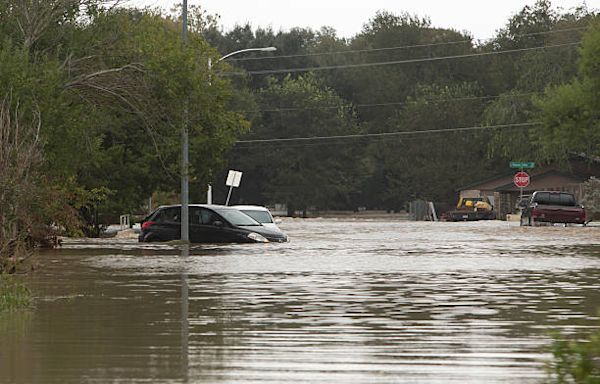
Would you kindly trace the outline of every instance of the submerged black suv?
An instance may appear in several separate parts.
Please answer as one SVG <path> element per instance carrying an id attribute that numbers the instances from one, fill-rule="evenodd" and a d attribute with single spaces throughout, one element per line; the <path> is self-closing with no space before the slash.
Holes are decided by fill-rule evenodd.
<path id="1" fill-rule="evenodd" d="M 252 218 L 236 209 L 226 206 L 189 204 L 189 235 L 191 243 L 245 243 L 268 242 L 287 242 L 287 236 L 280 231 L 264 227 Z M 142 242 L 155 242 L 177 240 L 181 239 L 181 205 L 171 205 L 169 206 L 161 206 L 143 220 L 141 224 L 141 230 L 138 240 Z"/>

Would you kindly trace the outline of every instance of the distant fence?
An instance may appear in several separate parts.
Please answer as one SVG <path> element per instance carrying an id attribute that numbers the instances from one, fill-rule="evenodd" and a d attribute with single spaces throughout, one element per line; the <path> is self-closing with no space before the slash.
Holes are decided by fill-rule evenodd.
<path id="1" fill-rule="evenodd" d="M 127 214 L 125 215 L 120 215 L 120 229 L 122 230 L 126 228 L 130 228 L 131 222 L 130 220 L 131 216 L 132 215 Z"/>
<path id="2" fill-rule="evenodd" d="M 436 211 L 434 203 L 422 200 L 416 200 L 409 203 L 409 216 L 410 220 L 415 221 L 438 221 L 438 214 Z"/>

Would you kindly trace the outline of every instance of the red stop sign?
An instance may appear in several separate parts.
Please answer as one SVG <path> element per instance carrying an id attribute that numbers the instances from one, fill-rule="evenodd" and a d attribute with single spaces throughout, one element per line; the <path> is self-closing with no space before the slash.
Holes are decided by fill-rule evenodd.
<path id="1" fill-rule="evenodd" d="M 514 176 L 514 183 L 517 187 L 522 188 L 527 187 L 530 183 L 530 178 L 529 174 L 523 171 L 519 171 L 521 172 L 517 172 Z"/>

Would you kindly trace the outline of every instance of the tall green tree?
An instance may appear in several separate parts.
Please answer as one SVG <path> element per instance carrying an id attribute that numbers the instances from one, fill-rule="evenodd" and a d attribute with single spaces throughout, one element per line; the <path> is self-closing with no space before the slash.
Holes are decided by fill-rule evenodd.
<path id="1" fill-rule="evenodd" d="M 243 201 L 263 203 L 286 203 L 290 211 L 313 208 L 346 208 L 351 206 L 351 192 L 356 188 L 361 170 L 360 148 L 348 142 L 312 140 L 266 145 L 258 143 L 236 146 L 232 166 L 245 172 L 244 182 L 239 192 Z M 296 138 L 351 135 L 361 133 L 351 106 L 323 84 L 314 75 L 308 74 L 297 78 L 287 77 L 280 81 L 274 78 L 258 94 L 259 106 L 265 109 L 254 123 L 252 132 L 247 139 Z"/>
<path id="2" fill-rule="evenodd" d="M 510 60 L 503 56 L 493 60 L 490 68 L 492 76 L 483 81 L 484 86 L 502 91 L 502 95 L 489 105 L 482 117 L 483 123 L 488 125 L 505 124 L 518 124 L 539 120 L 535 103 L 535 98 L 549 87 L 555 87 L 570 81 L 576 76 L 579 53 L 576 45 L 580 40 L 593 15 L 587 8 L 583 7 L 562 14 L 552 8 L 549 1 L 538 1 L 533 7 L 525 6 L 522 11 L 511 19 L 507 25 L 490 44 L 500 49 L 531 48 L 558 45 L 565 45 L 561 47 L 528 51 L 517 54 L 511 54 Z M 498 131 L 490 142 L 490 155 L 512 160 L 536 161 L 547 161 L 553 150 L 549 152 L 540 146 L 540 137 L 544 135 L 539 129 L 528 127 L 520 129 Z M 489 85 L 495 82 L 501 82 L 501 86 Z"/>
<path id="3" fill-rule="evenodd" d="M 67 198 L 44 172 L 44 148 L 52 141 L 49 137 L 44 125 L 46 117 L 54 115 L 52 109 L 67 102 L 68 98 L 62 94 L 62 79 L 59 62 L 48 58 L 40 58 L 34 63 L 28 49 L 22 45 L 15 45 L 9 40 L 4 40 L 0 45 L 0 273 L 20 271 L 34 243 L 45 241 L 48 235 L 47 226 L 52 223 L 72 224 L 76 214 L 68 205 Z M 73 137 L 68 132 L 64 135 L 65 147 L 73 151 L 73 160 L 80 159 L 75 147 L 69 147 Z M 78 110 L 64 110 L 64 119 L 77 118 Z"/>
<path id="4" fill-rule="evenodd" d="M 405 13 L 398 15 L 383 11 L 377 13 L 349 43 L 347 53 L 319 59 L 329 65 L 365 65 L 364 67 L 339 69 L 319 72 L 328 85 L 336 89 L 341 96 L 359 105 L 386 104 L 390 102 L 402 102 L 409 96 L 414 96 L 419 84 L 450 84 L 454 82 L 472 81 L 475 71 L 470 67 L 468 62 L 450 60 L 446 61 L 382 65 L 381 63 L 397 62 L 473 53 L 472 38 L 456 31 L 433 28 L 428 18 L 422 18 Z M 398 111 L 393 107 L 365 107 L 358 109 L 360 121 L 375 121 L 381 123 Z"/>
<path id="5" fill-rule="evenodd" d="M 481 91 L 477 84 L 464 83 L 446 86 L 432 85 L 421 86 L 416 97 L 410 98 L 402 108 L 398 118 L 390 118 L 384 128 L 385 132 L 399 132 L 398 137 L 386 139 L 383 143 L 374 142 L 370 148 L 369 153 L 374 162 L 373 172 L 365 182 L 367 192 L 363 200 L 367 207 L 401 211 L 409 201 L 417 198 L 436 201 L 455 201 L 455 188 L 489 176 L 493 171 L 493 162 L 486 158 L 487 142 L 491 136 L 488 132 L 466 131 L 451 131 L 455 127 L 468 128 L 477 126 L 486 100 L 479 98 Z M 451 130 L 444 133 L 426 133 L 426 131 Z"/>
<path id="6" fill-rule="evenodd" d="M 598 97 L 600 93 L 600 19 L 596 18 L 591 24 L 583 39 L 580 51 L 581 56 L 577 78 L 567 84 L 549 88 L 542 97 L 536 100 L 536 104 L 540 111 L 534 116 L 542 122 L 542 127 L 538 132 L 538 142 L 543 157 L 552 160 L 563 159 L 573 152 L 581 153 L 590 156 L 600 156 L 600 101 Z"/>
<path id="7" fill-rule="evenodd" d="M 190 133 L 190 156 L 193 191 L 201 191 L 195 186 L 207 183 L 211 169 L 217 168 L 224 151 L 230 146 L 236 134 L 246 128 L 242 115 L 227 110 L 227 102 L 231 95 L 228 83 L 218 76 L 209 74 L 207 61 L 216 54 L 199 35 L 192 35 L 185 49 L 181 44 L 178 24 L 157 14 L 127 10 L 121 10 L 101 15 L 81 33 L 77 46 L 77 56 L 99 58 L 70 84 L 70 88 L 84 99 L 90 108 L 103 110 L 106 117 L 98 127 L 102 138 L 100 145 L 102 157 L 94 166 L 86 169 L 85 184 L 91 186 L 106 185 L 117 192 L 111 200 L 120 209 L 133 209 L 156 190 L 178 190 L 180 162 L 180 134 L 182 125 L 187 123 Z M 90 78 L 89 72 L 99 74 L 94 78 Z M 109 45 L 103 44 L 106 40 L 115 42 Z M 199 194 L 191 197 L 199 200 Z"/>
<path id="8" fill-rule="evenodd" d="M 101 0 L 54 0 L 46 2 L 23 0 L 11 0 L 0 5 L 0 97 L 13 103 L 7 109 L 15 111 L 17 104 L 24 120 L 36 118 L 40 128 L 39 135 L 44 162 L 40 166 L 48 184 L 55 185 L 74 206 L 80 206 L 95 191 L 111 191 L 102 208 L 115 214 L 136 211 L 155 190 L 179 191 L 180 132 L 184 123 L 189 127 L 192 183 L 205 184 L 212 170 L 219 167 L 225 152 L 232 144 L 236 135 L 247 129 L 247 123 L 241 114 L 231 111 L 228 107 L 232 93 L 229 81 L 208 72 L 207 59 L 218 55 L 200 35 L 192 33 L 187 46 L 181 43 L 179 22 L 149 10 L 113 8 L 106 6 L 109 2 Z"/>

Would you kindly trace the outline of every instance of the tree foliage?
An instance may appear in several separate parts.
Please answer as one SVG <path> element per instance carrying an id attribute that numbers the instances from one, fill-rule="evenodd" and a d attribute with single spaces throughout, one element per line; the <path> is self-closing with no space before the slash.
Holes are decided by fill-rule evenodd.
<path id="1" fill-rule="evenodd" d="M 548 153 L 556 154 L 556 149 L 544 146 L 545 132 L 523 124 L 538 121 L 536 97 L 548 87 L 568 83 L 578 74 L 578 42 L 595 15 L 584 6 L 567 11 L 555 8 L 548 0 L 541 0 L 518 11 L 490 41 L 476 42 L 468 33 L 433 27 L 429 18 L 403 13 L 379 12 L 365 24 L 362 31 L 350 39 L 339 38 L 331 28 L 285 32 L 239 26 L 228 32 L 213 33 L 212 41 L 222 55 L 246 45 L 256 47 L 274 45 L 281 49 L 275 57 L 259 54 L 230 61 L 232 66 L 252 71 L 329 67 L 313 73 L 314 78 L 352 106 L 355 123 L 363 133 L 372 134 L 482 126 L 503 127 L 470 132 L 444 133 L 380 140 L 369 138 L 347 140 L 361 146 L 354 186 L 346 191 L 345 197 L 327 205 L 333 208 L 339 201 L 348 208 L 364 207 L 386 209 L 402 209 L 408 200 L 419 197 L 450 202 L 455 199 L 455 189 L 494 174 L 502 173 L 498 166 L 504 167 L 508 160 L 548 161 Z M 264 124 L 277 111 L 278 118 L 287 124 L 302 124 L 306 119 L 298 105 L 286 98 L 260 99 L 271 85 L 264 75 L 254 75 L 236 83 L 244 100 L 253 93 L 259 102 L 255 108 L 249 103 L 239 109 L 254 111 L 246 116 L 253 122 L 251 137 L 283 137 L 276 124 Z M 244 183 L 252 178 L 252 187 L 243 187 L 239 192 L 245 200 L 270 203 L 283 202 L 279 193 L 264 194 L 271 180 L 263 176 L 257 179 L 248 173 Z M 262 152 L 244 154 L 245 163 L 232 163 L 241 170 L 254 169 Z M 271 152 L 294 148 L 294 143 L 271 144 Z M 571 151 L 576 143 L 560 136 L 556 141 Z M 304 70 L 294 71 L 287 76 L 291 79 L 307 76 Z M 337 153 L 341 146 L 323 144 L 332 153 Z M 282 82 L 286 74 L 274 74 L 275 78 Z M 234 147 L 233 159 L 241 149 Z M 595 138 L 587 144 L 593 146 L 598 142 Z"/>
<path id="2" fill-rule="evenodd" d="M 3 125 L 12 136 L 18 127 L 36 127 L 36 154 L 41 155 L 30 165 L 41 178 L 31 189 L 29 206 L 54 206 L 62 202 L 83 214 L 89 220 L 98 200 L 87 198 L 96 191 L 109 190 L 112 196 L 100 203 L 100 211 L 115 215 L 138 211 L 143 202 L 157 190 L 172 191 L 179 189 L 180 149 L 180 133 L 184 124 L 189 128 L 193 183 L 205 183 L 211 170 L 222 164 L 223 155 L 238 134 L 246 130 L 248 125 L 242 115 L 227 108 L 232 94 L 229 82 L 219 77 L 210 78 L 206 61 L 217 54 L 199 34 L 191 34 L 188 45 L 181 44 L 179 21 L 153 11 L 114 7 L 115 1 L 91 0 L 57 0 L 47 1 L 11 0 L 0 5 L 0 100 L 4 100 L 3 114 L 13 118 Z M 3 234 L 2 239 L 7 242 L 31 235 L 31 226 L 19 224 L 19 233 Z M 72 226 L 56 211 L 52 214 L 45 219 L 37 218 L 40 223 L 59 223 L 65 228 Z M 3 195 L 9 194 L 9 181 L 22 182 L 6 169 L 2 176 Z M 25 153 L 21 145 L 17 152 L 7 154 L 13 163 Z M 3 213 L 17 209 L 17 201 L 12 201 Z M 23 212 L 19 220 L 30 216 Z"/>
<path id="3" fill-rule="evenodd" d="M 384 207 L 397 210 L 403 209 L 406 202 L 417 198 L 438 201 L 449 201 L 453 199 L 455 186 L 467 184 L 473 177 L 484 178 L 489 172 L 489 162 L 485 155 L 490 135 L 465 131 L 441 135 L 427 132 L 448 129 L 456 127 L 468 128 L 478 126 L 483 106 L 482 100 L 477 98 L 481 91 L 476 84 L 463 83 L 449 86 L 441 86 L 435 85 L 421 86 L 416 96 L 409 98 L 396 118 L 389 118 L 383 130 L 387 132 L 394 131 L 402 133 L 421 132 L 420 134 L 406 135 L 373 144 L 370 149 L 372 157 L 376 160 L 373 173 L 366 181 L 367 194 L 363 197 L 364 205 L 370 207 Z M 374 200 L 371 196 L 377 196 L 379 200 Z"/>
<path id="4" fill-rule="evenodd" d="M 559 334 L 555 334 L 551 350 L 553 358 L 547 365 L 550 377 L 546 382 L 549 384 L 596 384 L 600 382 L 600 368 L 597 363 L 600 356 L 600 331 L 594 331 L 582 341 L 568 339 L 563 335 Z"/>
<path id="5" fill-rule="evenodd" d="M 361 207 L 401 210 L 410 199 L 421 198 L 452 202 L 455 189 L 494 173 L 506 160 L 551 161 L 575 152 L 598 156 L 599 42 L 597 15 L 583 7 L 567 11 L 554 8 L 549 0 L 541 0 L 517 12 L 491 41 L 476 42 L 468 32 L 434 27 L 428 17 L 382 11 L 375 14 L 353 38 L 340 38 L 330 26 L 319 29 L 295 28 L 285 31 L 240 25 L 226 32 L 218 26 L 219 17 L 191 6 L 189 44 L 181 44 L 179 17 L 148 9 L 115 7 L 115 0 L 9 0 L 0 3 L 0 97 L 9 116 L 22 127 L 40 127 L 36 147 L 40 157 L 31 165 L 38 206 L 48 206 L 40 222 L 70 222 L 56 212 L 78 212 L 89 224 L 72 231 L 97 232 L 99 227 L 90 226 L 99 217 L 140 211 L 148 196 L 177 196 L 180 172 L 180 134 L 184 124 L 190 131 L 191 201 L 203 201 L 205 186 L 231 167 L 245 172 L 239 199 L 251 203 L 288 203 L 292 209 L 323 208 L 355 209 Z M 323 136 L 351 136 L 343 139 L 235 145 L 236 140 L 319 137 Z M 221 60 L 224 55 L 244 48 L 277 46 L 277 54 L 256 52 Z M 282 73 L 239 75 L 245 71 L 282 71 Z M 517 127 L 526 122 L 542 122 L 537 129 Z M 513 129 L 478 129 L 482 126 L 517 126 Z M 575 47 L 590 24 L 580 50 Z"/>
<path id="6" fill-rule="evenodd" d="M 537 116 L 543 125 L 539 132 L 539 144 L 543 157 L 549 159 L 563 159 L 573 152 L 582 153 L 588 156 L 600 156 L 600 102 L 598 98 L 600 91 L 600 20 L 595 20 L 585 34 L 580 51 L 581 55 L 578 76 L 567 84 L 557 86 L 547 89 L 543 97 L 536 100 L 536 104 L 539 109 Z"/>
<path id="7" fill-rule="evenodd" d="M 306 211 L 308 207 L 321 208 L 343 208 L 349 205 L 350 192 L 354 190 L 359 179 L 356 175 L 360 170 L 360 152 L 357 146 L 333 140 L 323 142 L 309 141 L 286 147 L 271 146 L 258 144 L 253 146 L 241 144 L 234 164 L 244 167 L 250 188 L 243 187 L 244 199 L 255 199 L 260 202 L 279 201 L 287 203 L 290 211 L 299 210 Z M 296 78 L 287 77 L 282 80 L 271 78 L 267 86 L 258 92 L 258 106 L 271 109 L 262 113 L 254 122 L 254 129 L 248 139 L 309 137 L 324 137 L 361 133 L 355 118 L 352 107 L 313 75 L 309 75 Z"/>

